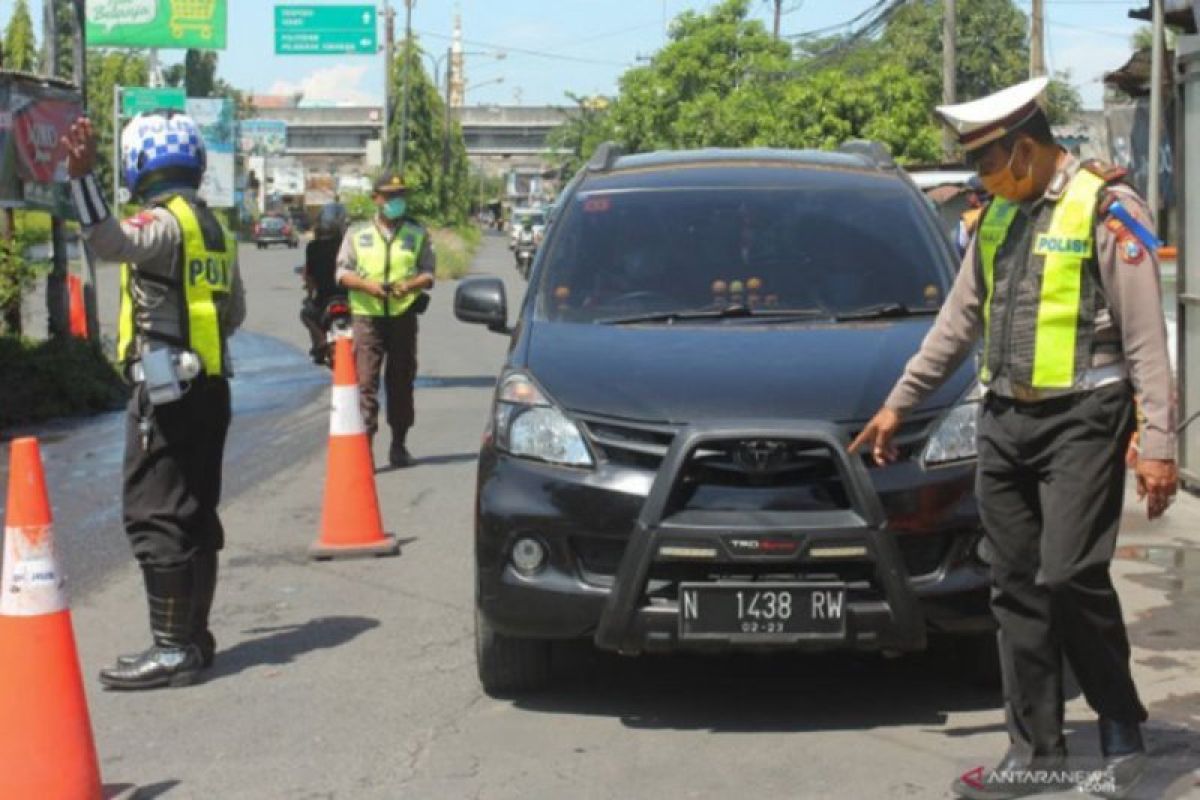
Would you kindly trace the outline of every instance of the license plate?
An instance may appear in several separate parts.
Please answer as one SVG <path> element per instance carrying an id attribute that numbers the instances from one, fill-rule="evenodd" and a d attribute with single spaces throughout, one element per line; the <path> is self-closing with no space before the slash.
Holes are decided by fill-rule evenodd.
<path id="1" fill-rule="evenodd" d="M 681 584 L 679 592 L 679 633 L 682 638 L 821 638 L 842 636 L 845 630 L 845 588 L 838 585 L 752 584 Z"/>

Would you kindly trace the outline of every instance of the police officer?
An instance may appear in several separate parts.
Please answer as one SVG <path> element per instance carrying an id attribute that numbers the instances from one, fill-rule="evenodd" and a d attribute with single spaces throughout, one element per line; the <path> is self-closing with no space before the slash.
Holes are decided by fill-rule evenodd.
<path id="1" fill-rule="evenodd" d="M 118 355 L 132 384 L 126 423 L 123 493 L 124 527 L 142 571 L 148 598 L 153 645 L 140 654 L 119 657 L 115 665 L 100 672 L 101 683 L 113 689 L 143 689 L 191 684 L 214 659 L 215 641 L 208 627 L 224 533 L 218 514 L 224 441 L 230 420 L 229 360 L 226 341 L 245 318 L 244 292 L 238 269 L 236 243 L 197 194 L 205 164 L 205 149 L 199 130 L 188 116 L 170 111 L 138 115 L 125 128 L 120 143 L 125 182 L 145 210 L 121 223 L 113 217 L 93 172 L 96 157 L 94 132 L 87 118 L 77 120 L 65 138 L 73 199 L 87 242 L 100 258 L 122 264 Z"/>
<path id="2" fill-rule="evenodd" d="M 349 290 L 356 366 L 364 422 L 372 442 L 378 426 L 378 392 L 382 370 L 387 398 L 387 421 L 392 433 L 388 462 L 394 467 L 408 467 L 413 460 L 406 446 L 407 433 L 414 423 L 413 386 L 417 370 L 417 315 L 426 299 L 421 293 L 433 287 L 436 258 L 428 232 L 407 214 L 406 189 L 400 176 L 386 173 L 376 181 L 373 196 L 378 211 L 373 220 L 350 230 L 344 238 L 337 262 L 337 283 Z"/>
<path id="3" fill-rule="evenodd" d="M 879 464 L 896 458 L 892 441 L 903 416 L 926 398 L 981 342 L 979 377 L 986 390 L 978 430 L 978 501 L 986 536 L 981 552 L 990 567 L 1010 748 L 997 767 L 976 780 L 958 779 L 952 789 L 962 797 L 1009 799 L 1055 788 L 1015 774 L 1023 770 L 1060 771 L 1067 755 L 1063 731 L 1063 655 L 1068 660 L 1086 698 L 1099 717 L 1100 744 L 1115 794 L 1126 793 L 1146 767 L 1140 726 L 1147 716 L 1130 673 L 1130 646 L 1109 572 L 1123 503 L 1125 450 L 1134 424 L 1132 389 L 1137 387 L 1144 417 L 1136 477 L 1151 520 L 1164 512 L 1176 491 L 1175 428 L 1171 379 L 1155 249 L 1147 205 L 1122 181 L 1123 171 L 1094 162 L 1082 164 L 1056 144 L 1038 100 L 1048 82 L 1042 77 L 969 103 L 938 107 L 939 116 L 956 131 L 966 157 L 993 198 L 970 244 L 952 290 L 933 327 L 884 404 L 851 447 L 870 446 Z"/>

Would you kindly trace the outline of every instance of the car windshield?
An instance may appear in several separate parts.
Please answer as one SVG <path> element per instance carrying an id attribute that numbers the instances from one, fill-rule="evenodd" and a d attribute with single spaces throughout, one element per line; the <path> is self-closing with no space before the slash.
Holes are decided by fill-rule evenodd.
<path id="1" fill-rule="evenodd" d="M 614 322 L 659 313 L 667 320 L 697 319 L 735 324 L 759 316 L 768 321 L 838 317 L 880 307 L 905 309 L 906 313 L 930 313 L 939 307 L 949 287 L 952 267 L 931 215 L 915 192 L 896 179 L 804 170 L 800 179 L 782 186 L 712 186 L 579 192 L 564 209 L 543 264 L 537 313 L 544 319 L 581 322 Z M 761 314 L 689 313 L 741 307 Z"/>
<path id="2" fill-rule="evenodd" d="M 264 217 L 261 221 L 261 227 L 266 230 L 280 230 L 285 226 L 285 222 L 283 219 L 276 217 Z"/>

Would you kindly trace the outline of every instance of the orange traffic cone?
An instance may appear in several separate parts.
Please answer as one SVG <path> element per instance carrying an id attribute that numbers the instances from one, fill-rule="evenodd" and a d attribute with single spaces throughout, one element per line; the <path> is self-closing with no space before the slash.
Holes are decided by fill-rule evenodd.
<path id="1" fill-rule="evenodd" d="M 335 343 L 329 449 L 320 539 L 310 547 L 310 556 L 319 559 L 376 555 L 393 555 L 398 553 L 399 545 L 395 537 L 383 532 L 375 484 L 373 459 L 359 404 L 359 393 L 350 337 L 338 337 Z"/>
<path id="2" fill-rule="evenodd" d="M 68 275 L 69 317 L 69 328 L 71 336 L 88 339 L 88 331 L 82 282 L 78 275 Z"/>
<path id="3" fill-rule="evenodd" d="M 0 798 L 31 798 L 71 800 L 100 800 L 102 793 L 97 757 L 82 681 L 71 620 L 64 590 L 64 578 L 55 559 L 50 510 L 37 440 L 23 437 L 12 442 L 0 600 Z"/>

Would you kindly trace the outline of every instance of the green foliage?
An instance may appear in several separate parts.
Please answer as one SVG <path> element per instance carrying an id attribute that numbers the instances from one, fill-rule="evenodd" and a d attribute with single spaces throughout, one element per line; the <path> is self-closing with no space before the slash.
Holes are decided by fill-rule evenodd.
<path id="1" fill-rule="evenodd" d="M 482 240 L 482 234 L 475 225 L 465 224 L 451 228 L 435 228 L 431 232 L 437 257 L 437 278 L 444 280 L 456 280 L 462 277 L 468 272 L 472 259 Z"/>
<path id="2" fill-rule="evenodd" d="M 17 424 L 26 424 L 58 416 L 109 410 L 119 407 L 126 393 L 117 371 L 96 346 L 86 341 L 69 337 L 36 343 L 11 337 L 0 337 L 0 373 L 6 377 L 0 384 L 0 429 Z"/>
<path id="3" fill-rule="evenodd" d="M 137 51 L 131 50 L 90 51 L 88 61 L 88 112 L 98 137 L 98 160 L 96 174 L 107 195 L 112 184 L 113 122 L 113 95 L 115 86 L 146 86 L 148 79 L 148 63 L 146 58 Z"/>
<path id="4" fill-rule="evenodd" d="M 906 162 L 940 160 L 940 129 L 932 113 L 941 96 L 941 0 L 912 0 L 899 9 L 878 38 L 861 42 L 835 38 L 801 41 L 793 52 L 775 40 L 761 23 L 749 18 L 750 0 L 725 0 L 704 13 L 689 11 L 675 19 L 668 44 L 646 65 L 629 70 L 620 78 L 620 94 L 607 109 L 586 107 L 582 98 L 572 97 L 578 107 L 569 121 L 551 136 L 551 145 L 572 151 L 561 161 L 568 172 L 578 167 L 604 138 L 619 140 L 629 151 L 726 146 L 751 146 L 832 148 L 849 138 L 869 138 L 885 142 L 899 160 Z M 957 91 L 960 99 L 973 99 L 1025 79 L 1028 61 L 1027 19 L 1012 0 L 958 0 L 959 53 Z M 1062 73 L 1052 82 L 1048 97 L 1052 122 L 1064 120 L 1081 107 L 1079 96 Z"/>
<path id="5" fill-rule="evenodd" d="M 39 65 L 38 48 L 27 0 L 17 0 L 5 32 L 3 46 L 4 68 L 29 72 L 37 72 Z"/>
<path id="6" fill-rule="evenodd" d="M 222 95 L 217 90 L 216 72 L 218 61 L 218 51 L 187 49 L 183 63 L 172 65 L 164 70 L 163 77 L 167 85 L 175 87 L 184 86 L 187 97 L 204 98 Z"/>
<path id="7" fill-rule="evenodd" d="M 465 146 L 459 124 L 450 119 L 448 170 L 443 170 L 443 144 L 447 121 L 446 107 L 440 93 L 424 69 L 424 59 L 419 46 L 415 41 L 411 48 L 402 45 L 393 67 L 395 86 L 403 87 L 404 60 L 406 52 L 409 59 L 409 94 L 407 142 L 404 161 L 404 179 L 407 186 L 409 207 L 416 218 L 430 223 L 457 224 L 465 220 L 469 210 L 472 196 Z M 389 143 L 399 143 L 401 115 L 399 108 L 389 127 Z"/>
<path id="8" fill-rule="evenodd" d="M 567 92 L 566 97 L 575 104 L 575 108 L 565 122 L 551 131 L 547 138 L 547 145 L 550 150 L 548 159 L 558 167 L 561 174 L 569 176 L 578 171 L 598 145 L 612 135 L 608 120 L 608 110 L 611 100 L 603 97 L 584 97 Z M 499 194 L 499 187 L 490 193 Z"/>
<path id="9" fill-rule="evenodd" d="M 376 207 L 370 194 L 359 192 L 351 194 L 342 195 L 341 199 L 347 210 L 349 217 L 354 221 L 365 221 L 371 218 L 376 213 Z"/>

